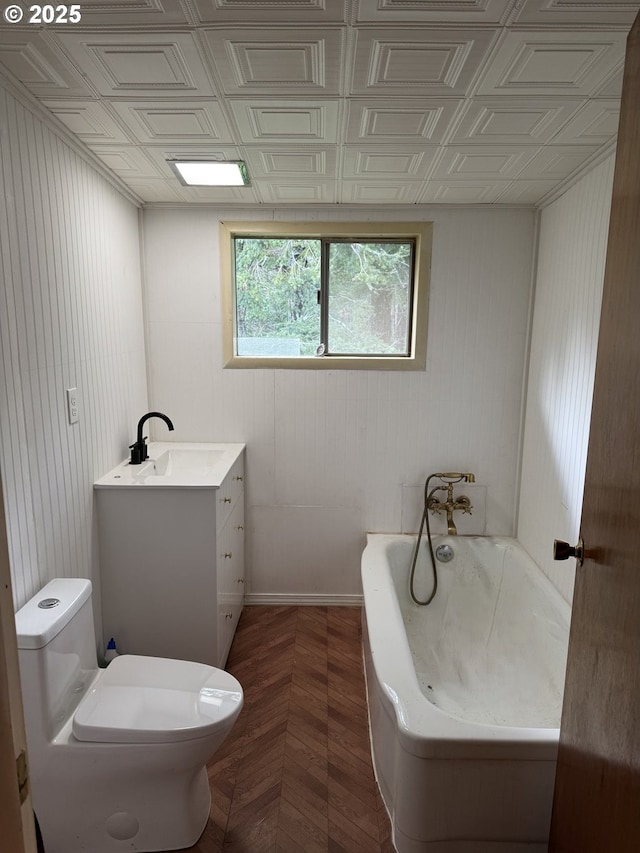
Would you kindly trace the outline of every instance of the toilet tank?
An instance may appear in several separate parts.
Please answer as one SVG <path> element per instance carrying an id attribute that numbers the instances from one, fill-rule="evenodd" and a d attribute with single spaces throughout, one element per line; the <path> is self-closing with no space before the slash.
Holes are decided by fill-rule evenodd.
<path id="1" fill-rule="evenodd" d="M 73 578 L 57 578 L 50 582 L 15 614 L 22 691 L 28 738 L 50 741 L 74 711 L 97 672 L 97 663 L 91 595 L 92 588 L 90 580 Z"/>

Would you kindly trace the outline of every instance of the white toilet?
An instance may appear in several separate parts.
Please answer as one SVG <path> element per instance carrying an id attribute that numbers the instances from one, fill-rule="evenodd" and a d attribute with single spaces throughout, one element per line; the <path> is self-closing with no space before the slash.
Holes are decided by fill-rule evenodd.
<path id="1" fill-rule="evenodd" d="M 16 614 L 20 669 L 26 721 L 31 790 L 46 853 L 110 853 L 114 851 L 166 851 L 193 846 L 204 829 L 210 810 L 210 793 L 205 765 L 230 731 L 244 703 L 241 684 L 227 672 L 199 663 L 130 655 L 118 656 L 104 671 L 97 666 L 90 580 L 61 578 L 50 582 Z"/>

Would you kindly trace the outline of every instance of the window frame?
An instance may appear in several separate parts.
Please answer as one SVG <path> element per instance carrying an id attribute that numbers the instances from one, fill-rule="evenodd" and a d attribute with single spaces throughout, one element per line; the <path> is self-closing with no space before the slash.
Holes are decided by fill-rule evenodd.
<path id="1" fill-rule="evenodd" d="M 263 221 L 226 222 L 220 221 L 220 244 L 223 326 L 223 366 L 227 368 L 324 369 L 424 370 L 426 366 L 428 299 L 431 259 L 432 222 L 321 222 Z M 290 238 L 297 237 L 309 239 L 347 241 L 370 240 L 388 241 L 411 240 L 414 244 L 413 291 L 409 317 L 410 337 L 409 354 L 373 355 L 267 356 L 242 356 L 236 354 L 236 324 L 234 242 L 236 237 Z"/>

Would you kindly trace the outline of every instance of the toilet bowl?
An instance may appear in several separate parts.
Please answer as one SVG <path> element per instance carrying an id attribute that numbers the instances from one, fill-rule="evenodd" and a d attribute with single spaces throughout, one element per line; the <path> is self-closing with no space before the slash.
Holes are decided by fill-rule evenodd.
<path id="1" fill-rule="evenodd" d="M 130 655 L 119 656 L 104 670 L 97 667 L 90 580 L 61 578 L 51 581 L 15 615 L 33 802 L 47 853 L 108 853 L 120 851 L 165 851 L 193 846 L 205 827 L 210 812 L 210 792 L 205 765 L 229 733 L 241 709 L 244 697 L 240 683 L 225 671 L 199 663 Z"/>

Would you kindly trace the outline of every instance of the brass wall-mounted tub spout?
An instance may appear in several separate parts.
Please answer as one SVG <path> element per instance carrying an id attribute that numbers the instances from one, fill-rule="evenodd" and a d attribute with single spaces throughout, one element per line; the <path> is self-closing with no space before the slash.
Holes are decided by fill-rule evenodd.
<path id="1" fill-rule="evenodd" d="M 475 482 L 475 476 L 471 473 L 439 473 L 434 475 L 443 481 L 445 485 L 436 487 L 429 493 L 426 503 L 426 508 L 436 515 L 445 510 L 447 521 L 447 531 L 449 535 L 457 535 L 457 529 L 454 522 L 453 515 L 454 511 L 459 510 L 466 514 L 471 514 L 472 506 L 469 498 L 463 495 L 454 500 L 453 486 L 462 481 L 469 483 Z M 439 500 L 434 494 L 439 491 L 447 491 L 447 497 L 445 501 Z"/>

